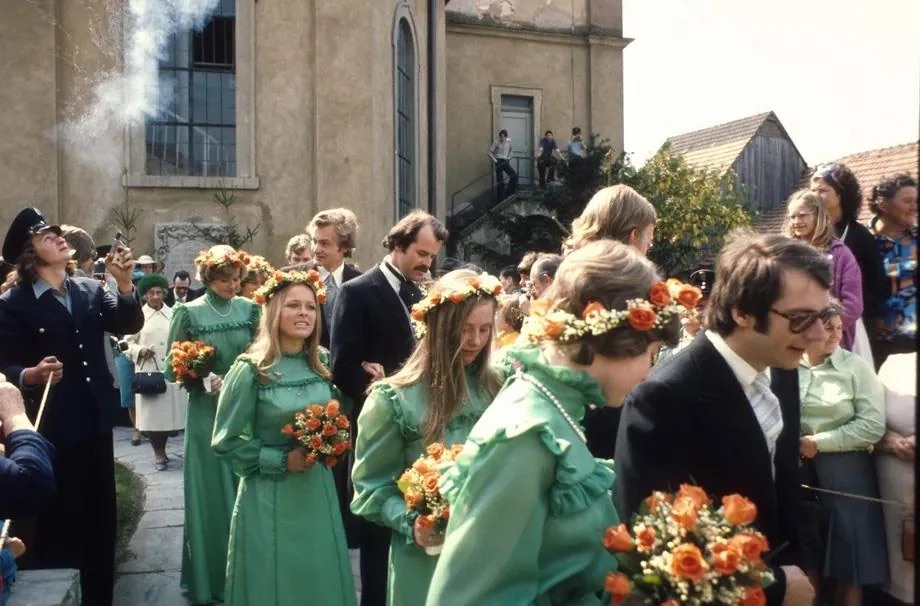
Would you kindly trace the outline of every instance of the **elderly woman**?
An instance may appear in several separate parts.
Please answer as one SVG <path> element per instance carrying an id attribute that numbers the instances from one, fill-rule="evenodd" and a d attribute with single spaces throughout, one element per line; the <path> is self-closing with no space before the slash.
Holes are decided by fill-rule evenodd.
<path id="1" fill-rule="evenodd" d="M 125 354 L 133 363 L 138 374 L 148 372 L 160 373 L 163 369 L 161 362 L 167 355 L 166 345 L 173 311 L 163 302 L 169 285 L 164 275 L 152 274 L 144 277 L 137 285 L 138 292 L 145 302 L 143 309 L 145 320 L 142 331 L 124 338 L 128 345 Z M 136 428 L 149 437 L 154 453 L 156 470 L 161 471 L 166 470 L 169 460 L 165 451 L 166 443 L 170 433 L 184 428 L 186 419 L 186 403 L 183 395 L 176 384 L 168 383 L 164 394 L 135 394 L 136 412 Z"/>
<path id="2" fill-rule="evenodd" d="M 886 422 L 886 432 L 876 447 L 875 459 L 881 497 L 889 502 L 884 508 L 890 575 L 885 591 L 901 602 L 912 603 L 914 595 L 914 558 L 906 559 L 903 542 L 905 532 L 914 532 L 904 527 L 906 519 L 913 520 L 915 486 L 916 399 L 917 352 L 890 355 L 880 369 L 879 378 L 885 388 Z"/>
<path id="3" fill-rule="evenodd" d="M 916 280 L 918 229 L 917 220 L 917 181 L 908 175 L 902 174 L 883 180 L 873 189 L 870 204 L 874 217 L 869 221 L 868 228 L 875 238 L 878 254 L 886 270 L 889 286 L 884 303 L 884 314 L 873 329 L 873 347 L 877 364 L 881 365 L 889 353 L 904 353 L 916 350 Z"/>
<path id="4" fill-rule="evenodd" d="M 879 498 L 875 469 L 869 451 L 882 437 L 885 430 L 883 388 L 870 364 L 857 355 L 840 347 L 843 328 L 841 304 L 833 301 L 826 321 L 827 340 L 814 343 L 807 348 L 799 366 L 801 421 L 800 456 L 813 461 L 816 480 L 820 489 L 849 493 L 875 499 Z M 878 502 L 819 493 L 826 524 L 823 577 L 836 581 L 835 604 L 861 604 L 863 587 L 882 584 L 887 580 L 888 568 L 882 511 Z"/>

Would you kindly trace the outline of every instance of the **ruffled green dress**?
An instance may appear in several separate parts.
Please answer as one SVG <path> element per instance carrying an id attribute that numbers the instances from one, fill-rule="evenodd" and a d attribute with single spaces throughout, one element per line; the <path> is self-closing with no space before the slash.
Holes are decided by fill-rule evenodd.
<path id="1" fill-rule="evenodd" d="M 616 569 L 615 559 L 601 546 L 604 529 L 619 522 L 610 495 L 614 477 L 612 461 L 594 459 L 580 437 L 546 396 L 530 383 L 516 377 L 512 378 L 474 427 L 456 464 L 442 476 L 441 489 L 451 505 L 446 541 L 431 582 L 426 604 L 430 606 L 443 606 L 480 604 L 518 606 L 531 604 L 577 606 L 598 605 L 606 574 Z M 508 351 L 508 355 L 553 393 L 571 417 L 580 421 L 588 404 L 605 402 L 599 384 L 586 374 L 547 365 L 538 348 L 526 347 Z"/>
<path id="2" fill-rule="evenodd" d="M 304 472 L 286 473 L 286 456 L 296 445 L 293 439 L 281 433 L 281 428 L 292 421 L 294 412 L 310 404 L 324 404 L 334 397 L 334 385 L 311 369 L 304 354 L 285 355 L 268 371 L 268 381 L 260 380 L 255 364 L 246 354 L 238 358 L 226 376 L 219 400 L 212 442 L 213 450 L 241 477 L 230 527 L 225 602 L 228 606 L 300 606 L 307 604 L 330 606 L 352 606 L 356 603 L 354 583 L 332 473 L 325 465 L 318 464 Z"/>
<path id="3" fill-rule="evenodd" d="M 392 529 L 389 559 L 387 604 L 394 606 L 424 605 L 429 585 L 438 557 L 429 555 L 414 542 L 413 527 L 415 516 L 408 514 L 403 496 L 395 482 L 405 469 L 411 466 L 423 452 L 426 446 L 423 439 L 428 409 L 428 385 L 421 383 L 405 388 L 397 388 L 379 382 L 368 396 L 358 420 L 359 431 L 355 454 L 356 460 L 352 474 L 355 493 L 351 506 L 353 512 L 375 523 Z M 447 424 L 442 442 L 446 445 L 463 444 L 474 425 L 492 401 L 491 396 L 478 386 L 475 373 L 471 368 L 466 376 L 469 393 L 462 406 Z"/>
<path id="4" fill-rule="evenodd" d="M 210 447 L 218 396 L 193 389 L 189 393 L 185 435 L 183 468 L 184 480 L 184 534 L 180 585 L 188 591 L 188 601 L 194 604 L 207 604 L 223 600 L 228 536 L 237 483 L 236 478 L 228 466 L 217 458 Z M 235 297 L 228 302 L 209 290 L 204 296 L 174 308 L 167 343 L 168 351 L 174 341 L 198 340 L 215 347 L 214 374 L 224 376 L 238 355 L 247 348 L 257 330 L 261 308 L 247 298 Z M 164 371 L 168 380 L 175 381 L 171 366 L 171 354 L 167 354 Z"/>

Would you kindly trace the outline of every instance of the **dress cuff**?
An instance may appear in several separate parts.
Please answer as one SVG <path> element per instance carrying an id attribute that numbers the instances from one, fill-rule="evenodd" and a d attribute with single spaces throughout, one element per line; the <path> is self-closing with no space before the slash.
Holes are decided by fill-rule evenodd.
<path id="1" fill-rule="evenodd" d="M 259 457 L 259 467 L 260 473 L 267 474 L 281 474 L 286 472 L 286 463 L 287 453 L 280 449 L 268 447 L 264 447 L 260 450 Z"/>

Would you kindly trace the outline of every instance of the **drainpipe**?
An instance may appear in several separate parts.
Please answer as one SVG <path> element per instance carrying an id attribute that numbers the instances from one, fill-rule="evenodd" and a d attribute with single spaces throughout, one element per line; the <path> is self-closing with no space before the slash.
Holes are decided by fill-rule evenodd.
<path id="1" fill-rule="evenodd" d="M 427 79 L 428 89 L 427 93 L 428 151 L 428 213 L 437 216 L 437 179 L 438 167 L 437 156 L 438 150 L 437 113 L 437 63 L 438 59 L 437 48 L 438 13 L 443 0 L 428 0 L 428 18 Z"/>

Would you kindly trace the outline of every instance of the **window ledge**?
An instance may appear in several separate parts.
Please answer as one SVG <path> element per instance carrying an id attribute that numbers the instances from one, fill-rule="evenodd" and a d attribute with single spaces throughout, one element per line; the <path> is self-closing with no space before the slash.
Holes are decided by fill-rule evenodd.
<path id="1" fill-rule="evenodd" d="M 163 176 L 141 175 L 123 175 L 122 185 L 126 187 L 151 188 L 176 188 L 199 189 L 225 189 L 254 190 L 260 188 L 260 179 L 256 177 L 214 177 L 192 176 Z"/>

